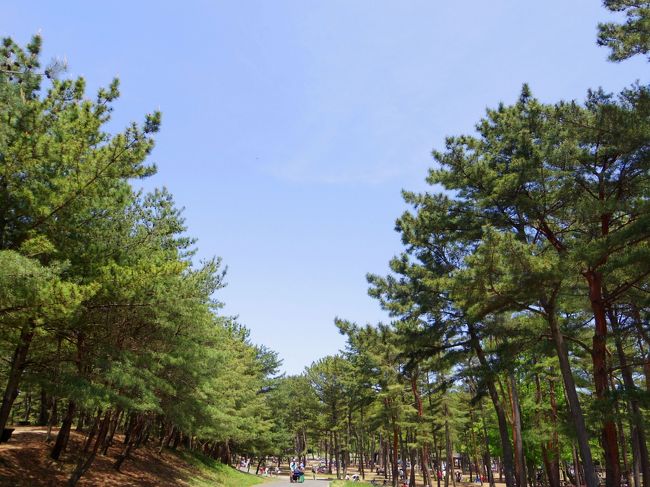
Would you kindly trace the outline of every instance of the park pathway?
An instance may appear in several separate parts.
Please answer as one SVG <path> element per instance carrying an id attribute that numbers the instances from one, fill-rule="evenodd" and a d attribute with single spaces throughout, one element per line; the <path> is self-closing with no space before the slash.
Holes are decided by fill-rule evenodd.
<path id="1" fill-rule="evenodd" d="M 294 487 L 302 485 L 302 486 L 321 487 L 327 487 L 329 484 L 329 480 L 325 479 L 313 480 L 305 480 L 303 484 L 290 483 L 288 479 L 282 479 L 268 484 L 271 487 Z"/>

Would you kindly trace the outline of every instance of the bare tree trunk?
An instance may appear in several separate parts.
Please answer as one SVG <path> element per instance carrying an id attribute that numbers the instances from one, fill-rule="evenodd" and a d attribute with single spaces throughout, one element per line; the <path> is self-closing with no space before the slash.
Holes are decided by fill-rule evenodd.
<path id="1" fill-rule="evenodd" d="M 515 487 L 514 469 L 513 460 L 513 450 L 510 441 L 507 421 L 503 406 L 499 397 L 498 392 L 492 379 L 487 378 L 485 382 L 497 416 L 502 449 L 502 458 L 506 484 L 507 487 Z M 469 324 L 468 329 L 470 333 L 471 343 L 482 367 L 486 370 L 490 370 L 490 366 L 486 358 L 473 325 Z M 598 487 L 597 484 L 589 487 Z"/>
<path id="2" fill-rule="evenodd" d="M 118 471 L 119 471 L 123 463 L 129 456 L 131 451 L 141 435 L 145 426 L 145 419 L 143 415 L 137 415 L 137 419 L 134 427 L 129 437 L 129 440 L 122 452 L 119 454 L 117 459 L 113 465 L 113 468 Z"/>
<path id="3" fill-rule="evenodd" d="M 105 456 L 108 452 L 108 448 L 109 449 L 113 442 L 113 438 L 118 426 L 123 413 L 123 409 L 119 408 L 113 418 L 109 427 L 109 431 L 103 443 L 102 448 L 101 454 Z"/>
<path id="4" fill-rule="evenodd" d="M 340 463 L 341 465 L 340 456 L 340 448 L 338 438 L 338 433 L 334 431 L 334 443 L 335 457 L 336 471 L 337 479 L 341 479 L 340 470 Z"/>
<path id="5" fill-rule="evenodd" d="M 449 482 L 450 476 L 453 487 L 456 487 L 456 480 L 453 474 L 454 469 L 453 458 L 453 446 L 449 424 L 448 417 L 448 409 L 446 404 L 444 405 L 445 423 L 445 434 L 446 456 L 446 462 L 445 487 L 449 487 Z"/>
<path id="6" fill-rule="evenodd" d="M 14 351 L 8 373 L 8 377 L 0 409 L 0 433 L 6 428 L 12 406 L 17 396 L 19 382 L 26 364 L 26 359 L 36 328 L 36 324 L 34 320 L 29 320 L 22 328 L 17 346 Z"/>
<path id="7" fill-rule="evenodd" d="M 589 287 L 589 297 L 594 317 L 595 325 L 592 346 L 592 356 L 596 409 L 604 412 L 608 410 L 607 405 L 609 390 L 606 358 L 607 354 L 606 344 L 607 334 L 607 326 L 605 302 L 603 295 L 603 285 L 601 272 L 591 270 L 584 273 Z M 617 432 L 615 422 L 610 416 L 606 414 L 602 421 L 601 442 L 604 452 L 606 472 L 606 487 L 620 487 L 621 477 Z"/>
<path id="8" fill-rule="evenodd" d="M 57 435 L 56 441 L 51 453 L 50 457 L 55 460 L 58 460 L 61 454 L 67 446 L 76 406 L 75 402 L 70 400 L 68 403 L 68 407 L 60 429 Z"/>
<path id="9" fill-rule="evenodd" d="M 523 447 L 522 430 L 520 406 L 519 401 L 514 374 L 510 371 L 508 374 L 508 381 L 511 405 L 512 417 L 512 422 L 515 467 L 515 478 L 519 487 L 526 487 L 527 483 L 526 473 L 525 458 Z"/>
<path id="10" fill-rule="evenodd" d="M 172 424 L 169 429 L 169 432 L 163 438 L 160 443 L 158 454 L 162 454 L 164 448 L 168 446 L 174 434 L 175 430 L 175 426 Z"/>
<path id="11" fill-rule="evenodd" d="M 398 487 L 398 479 L 399 475 L 398 470 L 398 463 L 399 433 L 399 429 L 395 421 L 395 418 L 393 418 L 393 438 L 391 454 L 392 453 L 391 459 L 392 463 L 392 479 L 393 487 Z"/>
<path id="12" fill-rule="evenodd" d="M 596 473 L 589 444 L 587 429 L 585 424 L 584 417 L 577 393 L 575 383 L 571 369 L 566 345 L 557 320 L 555 297 L 549 303 L 545 303 L 545 315 L 554 341 L 564 385 L 564 388 L 572 419 L 576 429 L 576 435 L 581 458 L 584 466 L 585 476 L 585 482 L 588 487 L 599 487 L 599 480 Z"/>
<path id="13" fill-rule="evenodd" d="M 492 470 L 492 462 L 491 458 L 489 440 L 485 418 L 484 410 L 483 406 L 483 402 L 481 399 L 480 404 L 480 409 L 482 422 L 483 432 L 485 447 L 485 462 L 488 480 L 490 487 L 495 487 L 495 481 L 494 476 Z"/>
<path id="14" fill-rule="evenodd" d="M 68 482 L 67 487 L 74 487 L 85 472 L 87 472 L 93 463 L 100 445 L 104 442 L 109 426 L 111 416 L 111 412 L 107 411 L 103 419 L 99 425 L 99 429 L 97 433 L 97 437 L 94 443 L 93 449 L 89 452 L 88 451 L 94 433 L 97 429 L 97 423 L 96 421 L 89 436 L 83 451 L 80 456 L 75 469 L 72 474 Z"/>
<path id="15" fill-rule="evenodd" d="M 56 397 L 52 397 L 51 400 L 52 406 L 51 406 L 46 437 L 44 442 L 49 443 L 51 440 L 51 434 L 53 426 L 57 419 L 57 405 L 58 401 Z"/>
<path id="16" fill-rule="evenodd" d="M 38 423 L 39 426 L 46 426 L 48 422 L 48 398 L 45 389 L 41 387 L 40 394 L 39 414 Z"/>
<path id="17" fill-rule="evenodd" d="M 633 453 L 637 459 L 640 467 L 640 472 L 644 480 L 644 484 L 646 487 L 650 486 L 650 463 L 646 438 L 645 427 L 638 399 L 637 388 L 633 378 L 631 370 L 628 364 L 620 334 L 620 328 L 617 317 L 613 309 L 609 308 L 609 314 L 610 320 L 614 333 L 615 343 L 619 360 L 623 382 L 628 398 L 627 403 L 630 414 L 631 432 L 633 447 Z M 639 487 L 638 480 L 635 475 L 635 487 Z"/>

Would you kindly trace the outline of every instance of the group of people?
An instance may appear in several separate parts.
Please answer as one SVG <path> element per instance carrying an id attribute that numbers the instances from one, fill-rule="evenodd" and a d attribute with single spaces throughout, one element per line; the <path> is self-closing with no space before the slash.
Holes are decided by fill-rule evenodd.
<path id="1" fill-rule="evenodd" d="M 290 470 L 290 483 L 296 483 L 304 481 L 305 467 L 302 462 L 299 463 L 293 458 L 289 466 Z M 313 475 L 315 480 L 315 471 L 316 471 L 314 467 L 312 467 Z"/>
<path id="2" fill-rule="evenodd" d="M 279 476 L 281 472 L 279 467 L 275 467 L 269 466 L 270 467 L 263 466 L 261 467 L 260 468 L 260 475 L 265 476 L 272 476 L 274 475 Z"/>

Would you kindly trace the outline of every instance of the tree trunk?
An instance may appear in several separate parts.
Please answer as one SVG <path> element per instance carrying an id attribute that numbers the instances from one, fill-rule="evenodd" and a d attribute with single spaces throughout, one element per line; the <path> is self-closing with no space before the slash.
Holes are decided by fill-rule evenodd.
<path id="1" fill-rule="evenodd" d="M 501 442 L 503 458 L 502 458 L 506 484 L 507 487 L 515 487 L 514 469 L 513 460 L 513 450 L 510 441 L 506 416 L 493 380 L 491 377 L 486 377 L 485 382 L 497 416 Z M 485 356 L 473 324 L 469 324 L 468 329 L 470 334 L 472 347 L 473 347 L 481 365 L 485 371 L 490 371 L 490 366 Z M 597 487 L 597 483 L 596 485 L 587 487 Z"/>
<path id="2" fill-rule="evenodd" d="M 522 430 L 520 406 L 519 401 L 514 374 L 510 371 L 508 374 L 508 381 L 512 415 L 512 429 L 514 450 L 515 472 L 515 479 L 519 487 L 526 487 L 527 483 L 526 473 L 525 458 L 523 447 Z"/>
<path id="3" fill-rule="evenodd" d="M 160 443 L 158 454 L 162 454 L 164 448 L 168 446 L 174 434 L 175 430 L 175 426 L 172 424 L 169 429 L 169 431 L 163 438 Z"/>
<path id="4" fill-rule="evenodd" d="M 6 428 L 12 406 L 18 394 L 18 387 L 22 373 L 25 367 L 27 355 L 36 329 L 36 324 L 34 320 L 30 320 L 22 327 L 18 343 L 14 351 L 8 373 L 7 383 L 0 408 L 0 432 Z"/>
<path id="5" fill-rule="evenodd" d="M 409 449 L 410 459 L 410 464 L 411 462 L 410 468 L 409 483 L 409 487 L 416 487 L 415 482 L 415 465 L 417 462 L 417 456 L 416 449 L 412 447 Z M 405 470 L 406 469 L 406 465 L 404 465 Z"/>
<path id="6" fill-rule="evenodd" d="M 340 463 L 341 465 L 340 456 L 340 449 L 338 437 L 338 433 L 334 431 L 334 447 L 336 471 L 337 480 L 341 478 L 340 473 Z"/>
<path id="7" fill-rule="evenodd" d="M 55 444 L 50 455 L 51 458 L 55 460 L 59 460 L 61 454 L 67 446 L 76 406 L 75 402 L 70 400 L 68 406 L 62 425 L 58 432 Z"/>
<path id="8" fill-rule="evenodd" d="M 644 484 L 646 487 L 650 486 L 650 464 L 646 439 L 645 427 L 638 399 L 637 388 L 634 382 L 631 370 L 627 362 L 627 358 L 624 351 L 617 316 L 610 307 L 609 312 L 610 321 L 614 332 L 615 342 L 623 379 L 623 383 L 626 391 L 628 408 L 630 413 L 631 432 L 633 448 L 633 454 L 636 452 L 641 474 L 644 480 Z M 637 477 L 635 479 L 635 487 L 639 486 Z"/>
<path id="9" fill-rule="evenodd" d="M 364 443 L 363 439 L 364 439 L 363 427 L 361 426 L 357 432 L 357 442 L 359 473 L 362 479 L 365 480 L 365 464 Z M 360 412 L 360 417 L 361 419 L 360 424 L 363 425 L 364 421 L 363 407 L 361 407 Z"/>
<path id="10" fill-rule="evenodd" d="M 492 462 L 491 458 L 489 440 L 487 428 L 485 418 L 483 404 L 483 399 L 480 402 L 480 408 L 482 423 L 484 440 L 485 444 L 485 453 L 484 455 L 485 459 L 486 471 L 490 487 L 495 487 L 495 481 L 494 476 L 492 470 Z"/>
<path id="11" fill-rule="evenodd" d="M 134 426 L 129 438 L 129 440 L 122 452 L 118 456 L 116 460 L 113 465 L 113 468 L 117 471 L 119 471 L 123 463 L 129 456 L 131 451 L 141 435 L 145 426 L 145 419 L 143 415 L 138 415 L 135 426 Z"/>
<path id="12" fill-rule="evenodd" d="M 606 310 L 603 295 L 602 275 L 595 270 L 585 271 L 584 275 L 587 280 L 589 288 L 589 297 L 595 323 L 592 350 L 592 357 L 595 392 L 595 402 L 596 408 L 603 416 L 601 435 L 601 443 L 604 452 L 606 472 L 606 487 L 620 487 L 621 476 L 617 434 L 615 422 L 609 415 L 608 396 L 609 390 L 606 358 L 607 354 L 606 346 L 607 332 Z"/>
<path id="13" fill-rule="evenodd" d="M 396 423 L 395 417 L 393 420 L 393 431 L 392 454 L 391 458 L 392 466 L 392 481 L 393 487 L 398 487 L 398 476 L 399 478 L 398 465 L 399 429 Z"/>
<path id="14" fill-rule="evenodd" d="M 45 389 L 41 387 L 40 396 L 40 402 L 39 411 L 38 426 L 46 426 L 48 422 L 48 398 Z"/>
<path id="15" fill-rule="evenodd" d="M 122 416 L 123 411 L 120 407 L 117 412 L 114 416 L 109 427 L 109 431 L 103 443 L 102 448 L 101 454 L 105 456 L 108 452 L 108 448 L 109 449 L 113 442 L 113 438 Z"/>
<path id="16" fill-rule="evenodd" d="M 596 473 L 589 444 L 587 429 L 585 424 L 584 417 L 577 393 L 576 387 L 569 360 L 567 348 L 557 320 L 555 304 L 555 298 L 545 305 L 545 317 L 549 326 L 556 350 L 564 385 L 564 388 L 572 419 L 576 429 L 576 436 L 581 457 L 585 473 L 585 482 L 588 487 L 599 487 L 599 480 Z"/>
<path id="17" fill-rule="evenodd" d="M 423 404 L 417 383 L 419 372 L 420 371 L 416 368 L 411 375 L 411 387 L 414 397 L 417 412 L 418 424 L 422 426 L 423 420 Z M 427 464 L 428 462 L 428 451 L 426 441 L 425 441 L 420 451 L 420 460 L 424 486 L 428 486 L 431 482 Z"/>
<path id="18" fill-rule="evenodd" d="M 447 404 L 444 405 L 445 423 L 445 434 L 446 456 L 445 484 L 445 487 L 449 487 L 449 482 L 450 476 L 453 487 L 456 487 L 456 482 L 454 474 L 453 476 L 454 471 L 453 464 L 453 446 L 449 424 L 448 417 L 448 409 Z"/>
<path id="19" fill-rule="evenodd" d="M 54 425 L 57 420 L 57 407 L 58 401 L 56 397 L 52 397 L 51 400 L 52 404 L 51 407 L 50 414 L 45 442 L 48 443 L 51 441 L 51 437 L 52 429 Z"/>
<path id="20" fill-rule="evenodd" d="M 551 408 L 551 422 L 553 426 L 553 430 L 552 437 L 548 443 L 546 451 L 547 453 L 547 457 L 545 461 L 548 463 L 547 473 L 547 477 L 550 487 L 560 487 L 559 458 L 560 460 L 559 447 L 559 442 L 557 425 L 558 415 L 558 410 L 555 392 L 554 380 L 549 380 L 549 397 Z"/>
<path id="21" fill-rule="evenodd" d="M 437 483 L 437 487 L 441 487 L 441 481 L 439 473 L 441 471 L 440 464 L 440 451 L 438 448 L 437 444 L 435 430 L 433 433 L 433 440 L 435 455 L 436 466 L 435 471 L 435 475 Z"/>
<path id="22" fill-rule="evenodd" d="M 88 471 L 94 461 L 98 450 L 100 446 L 104 442 L 109 426 L 111 416 L 111 412 L 107 411 L 99 426 L 97 437 L 94 443 L 92 450 L 88 452 L 92 435 L 90 434 L 83 451 L 80 455 L 77 465 L 68 482 L 67 487 L 75 487 L 75 486 L 83 474 Z M 93 431 L 97 429 L 96 425 L 93 427 Z"/>

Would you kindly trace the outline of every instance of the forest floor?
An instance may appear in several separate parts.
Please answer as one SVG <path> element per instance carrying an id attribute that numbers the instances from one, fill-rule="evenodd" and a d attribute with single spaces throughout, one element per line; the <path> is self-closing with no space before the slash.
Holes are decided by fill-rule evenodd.
<path id="1" fill-rule="evenodd" d="M 122 449 L 122 444 L 116 434 L 117 442 L 110 448 L 107 456 L 98 455 L 90 469 L 78 483 L 79 487 L 101 486 L 106 487 L 197 487 L 205 485 L 231 487 L 247 486 L 265 482 L 262 478 L 239 472 L 225 466 L 213 464 L 189 455 L 181 455 L 166 451 L 159 455 L 156 449 L 144 446 L 132 451 L 130 458 L 125 461 L 120 472 L 116 472 L 112 466 L 115 459 Z M 0 487 L 57 487 L 65 485 L 75 465 L 75 452 L 79 450 L 84 439 L 84 434 L 72 430 L 68 451 L 62 455 L 60 461 L 50 460 L 49 455 L 52 444 L 45 444 L 46 427 L 17 427 L 8 443 L 0 443 Z"/>

